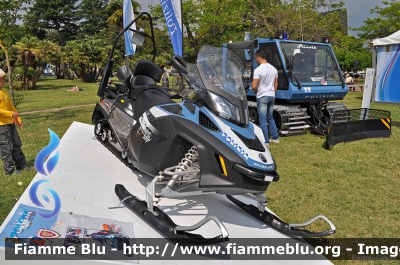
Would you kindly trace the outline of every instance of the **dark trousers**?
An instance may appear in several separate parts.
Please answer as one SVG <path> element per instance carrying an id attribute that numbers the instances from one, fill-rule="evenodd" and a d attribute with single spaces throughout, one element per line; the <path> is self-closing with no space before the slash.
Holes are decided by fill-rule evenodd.
<path id="1" fill-rule="evenodd" d="M 14 171 L 14 165 L 17 170 L 25 169 L 26 163 L 26 158 L 21 149 L 22 143 L 19 136 L 15 124 L 4 125 L 0 126 L 0 152 L 1 158 L 3 165 L 5 175 L 6 174 L 12 174 Z"/>

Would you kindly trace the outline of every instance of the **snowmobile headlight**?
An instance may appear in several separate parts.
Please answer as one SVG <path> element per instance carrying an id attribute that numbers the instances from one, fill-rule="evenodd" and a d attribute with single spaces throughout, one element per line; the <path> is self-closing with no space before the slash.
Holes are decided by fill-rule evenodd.
<path id="1" fill-rule="evenodd" d="M 209 93 L 218 111 L 219 116 L 229 120 L 230 119 L 240 122 L 240 119 L 239 108 L 232 104 L 226 99 L 214 93 L 210 92 Z"/>

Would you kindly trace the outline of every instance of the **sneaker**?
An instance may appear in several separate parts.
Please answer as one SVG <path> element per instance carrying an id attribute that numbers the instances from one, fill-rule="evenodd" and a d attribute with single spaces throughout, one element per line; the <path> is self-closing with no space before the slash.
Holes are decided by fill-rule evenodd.
<path id="1" fill-rule="evenodd" d="M 279 144 L 280 142 L 279 138 L 277 139 L 271 139 L 270 142 L 274 143 Z"/>
<path id="2" fill-rule="evenodd" d="M 20 171 L 25 170 L 26 171 L 30 171 L 31 169 L 31 167 L 25 167 L 19 170 Z"/>
<path id="3" fill-rule="evenodd" d="M 265 143 L 265 144 L 269 149 L 269 143 Z"/>
<path id="4" fill-rule="evenodd" d="M 7 176 L 16 176 L 22 174 L 21 171 L 17 170 L 16 169 L 13 173 L 9 174 L 4 174 Z"/>

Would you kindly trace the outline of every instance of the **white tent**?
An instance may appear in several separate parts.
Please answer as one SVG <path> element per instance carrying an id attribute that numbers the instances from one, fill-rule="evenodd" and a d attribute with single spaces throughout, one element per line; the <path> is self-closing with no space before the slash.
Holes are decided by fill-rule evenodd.
<path id="1" fill-rule="evenodd" d="M 384 38 L 376 39 L 373 42 L 373 46 L 379 46 L 388 45 L 399 44 L 400 42 L 400 30 L 395 33 L 389 36 Z"/>
<path id="2" fill-rule="evenodd" d="M 377 59 L 377 74 L 376 78 L 375 101 L 380 102 L 400 103 L 400 57 L 400 31 L 397 32 L 387 37 L 379 39 L 375 39 L 372 44 L 377 47 L 378 54 Z"/>

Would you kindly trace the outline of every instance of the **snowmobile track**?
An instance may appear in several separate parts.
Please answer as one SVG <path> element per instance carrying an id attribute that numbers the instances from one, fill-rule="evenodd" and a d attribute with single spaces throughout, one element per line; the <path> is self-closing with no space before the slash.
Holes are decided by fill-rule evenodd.
<path id="1" fill-rule="evenodd" d="M 133 165 L 129 164 L 128 161 L 122 158 L 121 155 L 120 151 L 116 150 L 109 142 L 105 142 L 101 141 L 100 136 L 95 136 L 97 140 L 111 152 L 123 163 L 128 167 L 131 169 L 136 169 Z"/>

